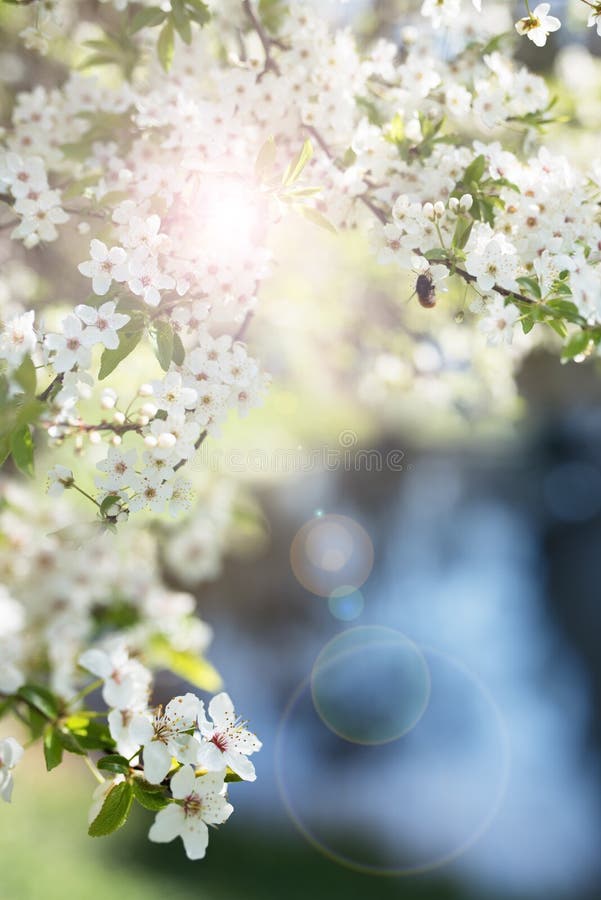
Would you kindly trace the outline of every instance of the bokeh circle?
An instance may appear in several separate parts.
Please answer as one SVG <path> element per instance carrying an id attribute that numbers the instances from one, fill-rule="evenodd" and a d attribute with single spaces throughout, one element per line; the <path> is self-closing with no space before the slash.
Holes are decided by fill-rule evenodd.
<path id="1" fill-rule="evenodd" d="M 483 837 L 501 808 L 508 784 L 510 761 L 509 741 L 502 714 L 485 684 L 459 660 L 432 648 L 421 647 L 431 675 L 432 689 L 428 706 L 418 723 L 397 741 L 372 746 L 350 742 L 336 735 L 323 721 L 314 707 L 310 675 L 297 686 L 283 712 L 275 742 L 275 772 L 280 796 L 288 816 L 301 835 L 320 853 L 347 868 L 368 874 L 394 877 L 422 875 L 455 861 Z"/>
<path id="2" fill-rule="evenodd" d="M 360 590 L 355 590 L 354 586 L 342 585 L 331 592 L 328 601 L 328 608 L 333 617 L 342 622 L 350 622 L 358 618 L 364 610 L 365 602 L 363 595 Z"/>
<path id="3" fill-rule="evenodd" d="M 310 678 L 311 692 L 315 708 L 325 725 L 341 738 L 354 743 L 371 745 L 387 743 L 396 740 L 416 725 L 427 707 L 430 693 L 430 676 L 426 660 L 417 646 L 400 632 L 381 626 L 359 626 L 340 633 L 325 646 L 315 661 Z"/>
<path id="4" fill-rule="evenodd" d="M 292 542 L 290 554 L 291 567 L 300 584 L 314 594 L 326 598 L 343 586 L 348 586 L 350 592 L 361 587 L 371 572 L 374 560 L 374 550 L 370 537 L 360 524 L 346 516 L 328 514 L 315 517 L 300 528 Z"/>

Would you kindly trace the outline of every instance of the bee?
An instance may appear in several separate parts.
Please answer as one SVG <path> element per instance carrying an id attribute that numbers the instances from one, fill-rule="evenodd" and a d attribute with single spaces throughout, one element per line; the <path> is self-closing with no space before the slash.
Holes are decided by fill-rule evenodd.
<path id="1" fill-rule="evenodd" d="M 414 292 L 417 296 L 420 304 L 423 308 L 430 309 L 436 306 L 436 291 L 432 277 L 429 271 L 418 275 Z"/>

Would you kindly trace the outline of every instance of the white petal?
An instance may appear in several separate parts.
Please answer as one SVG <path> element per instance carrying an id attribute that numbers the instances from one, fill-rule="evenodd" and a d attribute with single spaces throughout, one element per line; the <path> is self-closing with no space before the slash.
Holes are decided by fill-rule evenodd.
<path id="1" fill-rule="evenodd" d="M 79 665 L 94 674 L 101 678 L 109 678 L 113 667 L 109 656 L 103 651 L 96 649 L 89 649 L 82 654 L 79 658 Z"/>
<path id="2" fill-rule="evenodd" d="M 247 757 L 236 751 L 232 750 L 227 750 L 224 755 L 224 760 L 229 767 L 245 781 L 256 781 L 256 776 L 255 769 L 253 764 Z"/>
<path id="3" fill-rule="evenodd" d="M 153 741 L 145 746 L 143 758 L 144 764 L 144 773 L 147 780 L 153 784 L 159 784 L 166 776 L 171 766 L 171 755 L 166 746 L 162 743 L 158 741 Z"/>
<path id="4" fill-rule="evenodd" d="M 189 859 L 196 860 L 204 858 L 208 842 L 208 829 L 204 822 L 198 817 L 188 817 L 185 822 L 184 828 L 181 835 L 186 853 Z"/>
<path id="5" fill-rule="evenodd" d="M 176 772 L 171 779 L 170 786 L 173 796 L 177 799 L 182 799 L 188 796 L 193 792 L 195 784 L 195 775 L 193 767 L 189 765 L 184 765 L 181 769 Z"/>
<path id="6" fill-rule="evenodd" d="M 209 714 L 217 726 L 226 726 L 233 723 L 235 716 L 234 707 L 231 699 L 225 691 L 213 697 L 209 704 Z"/>
<path id="7" fill-rule="evenodd" d="M 173 803 L 158 812 L 154 822 L 149 831 L 149 839 L 154 842 L 166 843 L 171 841 L 181 834 L 185 821 L 185 814 L 183 808 Z"/>

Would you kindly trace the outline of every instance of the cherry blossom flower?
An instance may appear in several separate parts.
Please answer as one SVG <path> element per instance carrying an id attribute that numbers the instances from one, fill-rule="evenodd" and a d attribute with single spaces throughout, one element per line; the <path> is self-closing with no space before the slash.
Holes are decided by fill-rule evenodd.
<path id="1" fill-rule="evenodd" d="M 92 239 L 90 246 L 91 259 L 77 265 L 81 274 L 92 279 L 92 291 L 99 296 L 105 295 L 109 290 L 113 280 L 119 283 L 126 281 L 128 276 L 127 261 L 127 255 L 124 249 L 120 247 L 113 247 L 109 250 L 105 244 L 97 239 Z"/>
<path id="2" fill-rule="evenodd" d="M 209 771 L 221 771 L 228 767 L 245 781 L 254 781 L 256 777 L 254 766 L 246 757 L 261 749 L 262 743 L 249 731 L 235 713 L 232 701 L 227 693 L 223 692 L 213 698 L 209 704 L 209 719 L 202 708 L 198 716 L 198 726 L 203 739 L 196 763 Z"/>
<path id="3" fill-rule="evenodd" d="M 136 450 L 124 451 L 117 447 L 109 447 L 108 451 L 107 458 L 97 463 L 97 467 L 105 476 L 102 480 L 102 487 L 107 490 L 118 489 L 122 487 L 127 487 L 132 480 L 136 478 L 136 472 L 135 467 L 138 455 Z"/>
<path id="4" fill-rule="evenodd" d="M 175 288 L 175 281 L 173 277 L 161 271 L 155 259 L 138 253 L 130 261 L 127 282 L 132 293 L 142 297 L 145 303 L 153 307 L 158 306 L 161 299 L 160 291 Z"/>
<path id="5" fill-rule="evenodd" d="M 108 706 L 119 709 L 127 709 L 137 707 L 146 702 L 150 686 L 151 676 L 147 669 L 136 659 L 132 659 L 124 646 L 119 645 L 106 651 L 98 648 L 92 648 L 84 652 L 79 658 L 79 665 L 104 681 L 102 696 Z"/>
<path id="6" fill-rule="evenodd" d="M 233 812 L 233 808 L 225 796 L 226 787 L 222 774 L 208 774 L 196 778 L 193 767 L 185 765 L 171 777 L 170 788 L 175 801 L 159 811 L 149 832 L 149 839 L 154 842 L 165 843 L 172 841 L 178 836 L 182 838 L 186 854 L 189 859 L 196 860 L 204 858 L 209 838 L 208 826 L 223 824 Z"/>
<path id="7" fill-rule="evenodd" d="M 14 209 L 22 218 L 20 224 L 12 231 L 12 237 L 29 239 L 29 247 L 33 243 L 31 239 L 46 241 L 54 241 L 58 238 L 57 224 L 63 224 L 69 220 L 69 215 L 62 209 L 60 194 L 58 190 L 46 190 L 41 192 L 31 191 L 25 196 L 16 200 Z"/>
<path id="8" fill-rule="evenodd" d="M 130 730 L 131 736 L 143 750 L 144 771 L 145 777 L 150 783 L 159 784 L 169 772 L 173 758 L 182 763 L 192 763 L 196 761 L 200 747 L 199 743 L 192 733 L 203 707 L 202 701 L 191 692 L 171 700 L 163 710 L 160 706 L 153 716 L 139 715 L 134 717 Z"/>
<path id="9" fill-rule="evenodd" d="M 591 10 L 589 14 L 587 25 L 589 27 L 597 27 L 597 33 L 601 38 L 601 3 L 597 2 Z"/>
<path id="10" fill-rule="evenodd" d="M 33 310 L 12 318 L 7 322 L 0 336 L 0 358 L 5 360 L 10 370 L 17 369 L 27 354 L 31 354 L 36 347 L 37 339 L 33 326 L 35 314 Z"/>
<path id="11" fill-rule="evenodd" d="M 119 344 L 119 337 L 117 331 L 124 327 L 131 319 L 128 315 L 115 312 L 116 306 L 116 301 L 110 301 L 101 305 L 98 309 L 85 305 L 76 306 L 74 312 L 86 326 L 83 336 L 84 343 L 88 346 L 100 344 L 109 349 L 116 349 Z"/>
<path id="12" fill-rule="evenodd" d="M 55 464 L 48 472 L 48 482 L 47 493 L 51 496 L 60 496 L 66 488 L 70 488 L 74 483 L 74 473 L 68 468 L 59 464 Z"/>
<path id="13" fill-rule="evenodd" d="M 558 30 L 561 26 L 560 20 L 553 16 L 549 15 L 551 5 L 548 3 L 541 3 L 535 7 L 529 15 L 521 19 L 515 24 L 515 28 L 520 35 L 526 35 L 537 47 L 543 47 L 546 43 L 549 34 Z"/>
<path id="14" fill-rule="evenodd" d="M 13 777 L 12 772 L 23 756 L 24 749 L 20 743 L 12 736 L 0 741 L 0 795 L 5 802 L 11 802 L 13 787 Z"/>
<path id="15" fill-rule="evenodd" d="M 55 352 L 51 362 L 58 373 L 68 372 L 78 366 L 85 369 L 89 367 L 91 360 L 90 351 L 84 340 L 83 327 L 80 319 L 73 314 L 69 314 L 63 320 L 62 324 L 63 334 L 46 334 L 44 344 L 47 349 Z"/>

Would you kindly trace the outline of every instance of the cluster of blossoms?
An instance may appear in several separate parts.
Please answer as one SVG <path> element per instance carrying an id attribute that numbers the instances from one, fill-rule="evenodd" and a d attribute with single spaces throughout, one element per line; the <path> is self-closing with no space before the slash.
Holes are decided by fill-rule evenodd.
<path id="1" fill-rule="evenodd" d="M 21 468 L 27 468 L 32 425 L 46 431 L 53 445 L 73 441 L 78 454 L 88 450 L 101 472 L 94 498 L 102 517 L 116 522 L 141 509 L 178 515 L 190 502 L 192 484 L 179 473 L 208 435 L 215 435 L 231 409 L 244 413 L 260 401 L 268 380 L 242 342 L 261 284 L 271 270 L 268 231 L 292 208 L 321 225 L 369 230 L 377 256 L 430 284 L 430 303 L 449 278 L 461 279 L 476 296 L 470 307 L 492 342 L 511 341 L 516 325 L 548 324 L 565 339 L 567 356 L 578 357 L 593 351 L 601 335 L 597 302 L 599 274 L 598 168 L 585 175 L 545 149 L 527 155 L 505 146 L 504 129 L 522 128 L 527 151 L 533 144 L 536 127 L 550 118 L 551 99 L 545 81 L 499 52 L 479 50 L 510 24 L 507 8 L 470 2 L 426 3 L 400 31 L 400 44 L 381 39 L 362 55 L 350 31 L 334 31 L 305 4 L 273 4 L 277 15 L 265 26 L 253 4 L 179 3 L 178 11 L 142 10 L 131 25 L 132 72 L 145 72 L 110 88 L 85 75 L 70 75 L 61 87 L 18 93 L 0 156 L 0 171 L 9 207 L 23 217 L 12 234 L 31 243 L 64 222 L 65 238 L 89 242 L 76 264 L 93 293 L 51 328 L 27 309 L 5 323 L 0 346 L 8 377 L 8 396 L 34 400 L 43 369 L 49 378 L 26 420 L 18 416 Z M 154 348 L 164 376 L 141 380 L 122 402 L 118 388 L 97 386 L 147 340 Z M 18 205 L 26 198 L 47 208 L 50 225 L 30 229 L 31 216 Z M 51 491 L 78 484 L 70 468 L 51 471 Z M 70 221 L 50 184 L 68 184 Z M 152 50 L 154 27 L 159 27 L 159 61 L 148 62 L 142 51 Z M 93 400 L 108 414 L 92 421 L 80 411 Z M 544 3 L 531 13 L 548 32 L 553 26 Z M 445 26 L 448 42 L 442 55 L 437 29 Z M 213 49 L 216 34 L 224 49 L 216 59 Z M 462 136 L 466 129 L 478 136 L 470 146 Z M 93 446 L 110 444 L 101 461 Z M 184 41 L 175 50 L 174 28 Z M 522 27 L 538 41 L 536 29 Z"/>
<path id="2" fill-rule="evenodd" d="M 261 744 L 237 719 L 228 695 L 221 692 L 210 701 L 207 714 L 203 701 L 191 693 L 170 700 L 164 709 L 152 706 L 153 668 L 169 668 L 211 692 L 219 687 L 219 675 L 202 657 L 213 637 L 210 627 L 194 615 L 194 596 L 165 588 L 158 566 L 156 541 L 141 530 L 130 531 L 117 559 L 107 534 L 83 535 L 81 524 L 72 527 L 70 510 L 59 502 L 40 510 L 32 496 L 8 482 L 2 486 L 0 517 L 0 572 L 4 586 L 0 593 L 0 716 L 15 712 L 34 738 L 43 737 L 47 767 L 54 768 L 66 752 L 90 756 L 100 781 L 90 815 L 91 834 L 105 834 L 124 823 L 105 821 L 115 798 L 104 808 L 114 788 L 159 813 L 150 833 L 151 840 L 165 841 L 181 834 L 189 858 L 202 858 L 208 839 L 206 826 L 223 822 L 233 810 L 225 798 L 225 780 L 255 780 L 255 772 L 249 757 Z M 10 738 L 0 742 L 0 794 L 7 802 L 11 797 L 14 770 L 24 751 L 17 740 Z M 213 506 L 216 532 L 226 497 L 207 497 L 207 507 Z M 100 696 L 90 710 L 82 702 L 100 688 L 106 711 L 99 710 Z M 204 578 L 215 573 L 214 552 L 205 558 Z M 168 557 L 171 543 L 180 537 L 166 535 L 160 550 Z M 195 529 L 194 520 L 186 530 L 188 542 Z M 104 782 L 101 772 L 117 775 Z M 88 684 L 90 672 L 98 680 Z M 195 559 L 196 575 L 202 573 Z"/>
<path id="3" fill-rule="evenodd" d="M 158 813 L 149 837 L 162 842 L 181 835 L 190 858 L 201 858 L 207 846 L 207 826 L 224 822 L 233 811 L 225 795 L 227 781 L 255 778 L 250 756 L 261 745 L 237 718 L 228 695 L 216 695 L 207 708 L 193 693 L 174 698 L 163 708 L 152 705 L 152 667 L 195 670 L 203 687 L 217 691 L 216 673 L 199 658 L 210 641 L 210 629 L 193 616 L 193 597 L 163 588 L 148 535 L 128 532 L 120 559 L 110 541 L 114 526 L 140 510 L 178 515 L 189 506 L 192 484 L 179 471 L 234 410 L 242 414 L 259 402 L 268 380 L 243 342 L 264 281 L 273 268 L 271 233 L 292 211 L 329 230 L 353 229 L 367 234 L 379 262 L 399 267 L 417 295 L 416 313 L 435 321 L 438 295 L 451 283 L 465 288 L 473 340 L 484 332 L 492 344 L 511 343 L 520 324 L 522 348 L 547 335 L 561 339 L 563 358 L 584 359 L 601 345 L 601 158 L 581 168 L 537 142 L 538 131 L 552 120 L 553 101 L 545 81 L 498 49 L 516 31 L 541 47 L 559 26 L 549 4 L 540 4 L 512 24 L 510 4 L 472 0 L 425 0 L 400 24 L 395 39 L 361 43 L 349 30 L 334 31 L 307 3 L 177 0 L 156 4 L 111 0 L 124 25 L 118 33 L 91 22 L 94 38 L 77 47 L 77 3 L 23 3 L 36 18 L 22 32 L 26 45 L 53 54 L 54 29 L 61 28 L 61 52 L 78 67 L 57 85 L 18 92 L 0 136 L 1 230 L 20 254 L 42 244 L 48 271 L 70 259 L 72 276 L 54 288 L 52 303 L 3 304 L 0 337 L 0 456 L 30 475 L 40 435 L 47 435 L 52 449 L 86 458 L 96 477 L 88 491 L 70 465 L 54 464 L 47 483 L 53 499 L 66 490 L 92 500 L 101 521 L 72 535 L 58 499 L 39 522 L 31 505 L 7 493 L 0 511 L 0 569 L 6 586 L 0 594 L 0 689 L 3 712 L 14 711 L 43 743 L 48 769 L 58 764 L 64 752 L 95 756 L 100 783 L 90 818 L 90 835 L 106 834 L 123 824 L 134 799 Z M 225 528 L 204 517 L 166 542 L 163 556 L 185 583 L 214 573 Z M 0 793 L 8 799 L 22 749 L 14 738 L 0 743 Z M 407 330 L 415 344 L 414 367 L 422 381 L 435 369 L 432 350 Z M 473 344 L 456 351 L 447 324 L 437 347 L 460 369 Z M 106 713 L 81 706 L 85 697 L 101 687 Z M 601 5 L 587 2 L 590 25 L 601 29 Z M 382 372 L 395 372 L 394 360 L 383 358 Z"/>
<path id="4" fill-rule="evenodd" d="M 190 589 L 219 575 L 221 558 L 232 526 L 232 512 L 235 498 L 228 482 L 206 485 L 200 510 L 180 525 L 164 529 L 158 537 L 133 526 L 123 533 L 117 554 L 110 532 L 103 532 L 98 522 L 87 526 L 77 522 L 70 505 L 54 499 L 51 504 L 41 505 L 32 494 L 5 480 L 0 485 L 0 579 L 4 586 L 0 594 L 0 693 L 14 693 L 28 680 L 46 680 L 50 688 L 70 700 L 80 689 L 79 657 L 89 645 L 106 635 L 118 634 L 134 652 L 157 663 L 177 664 L 178 659 L 201 657 L 210 645 L 213 630 L 194 615 L 195 603 L 193 594 L 166 588 L 158 561 L 159 549 L 171 576 Z M 209 687 L 217 684 L 216 674 L 209 675 Z"/>

